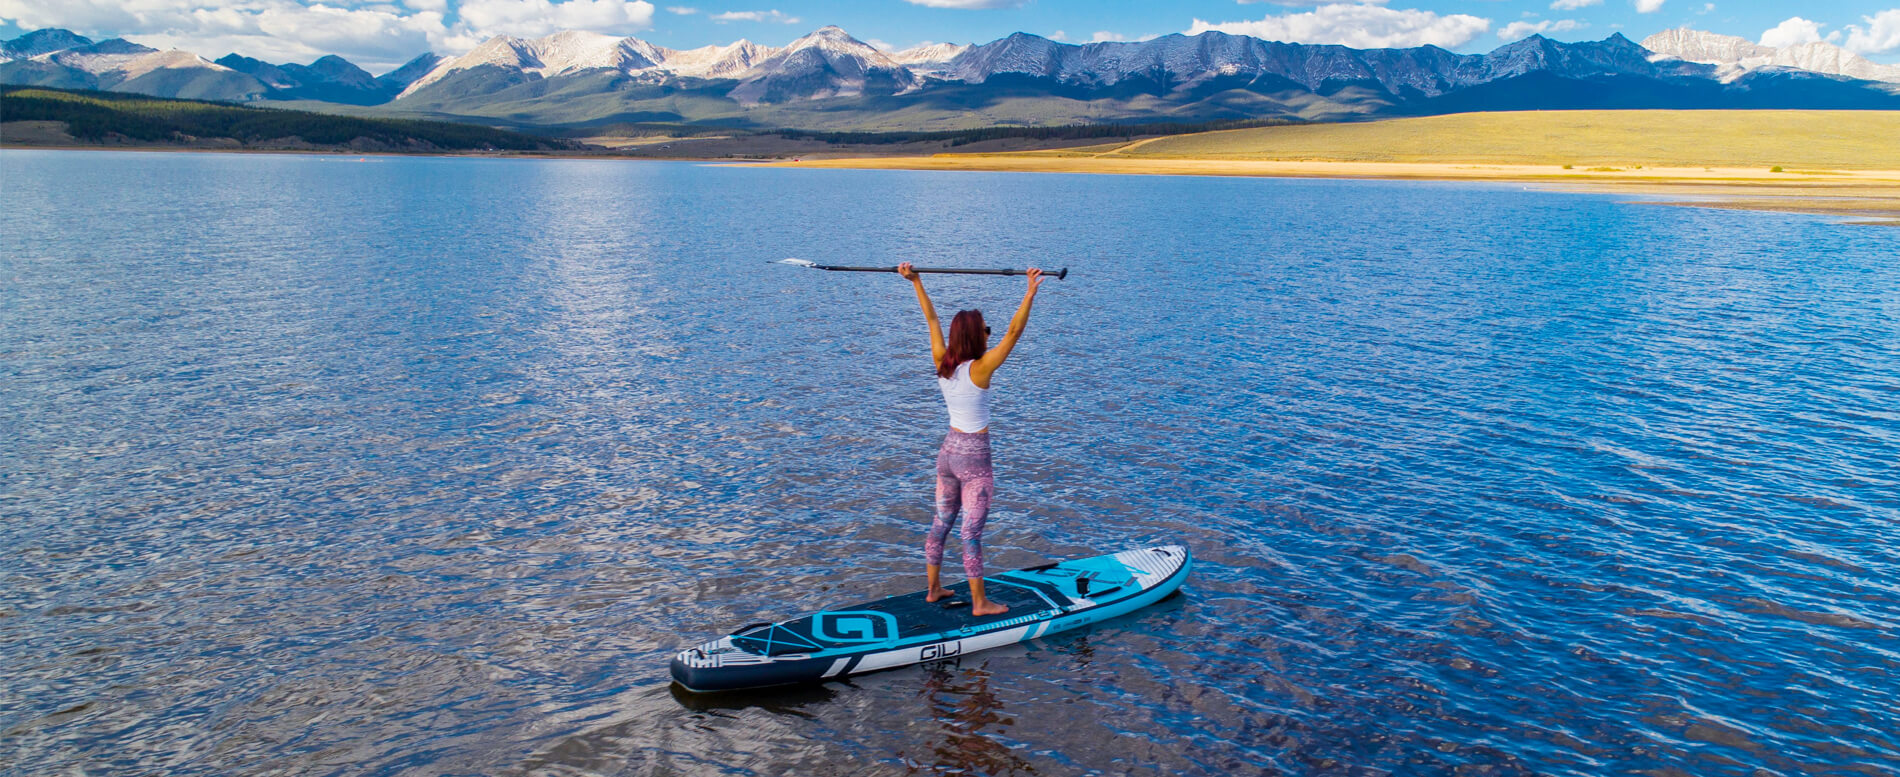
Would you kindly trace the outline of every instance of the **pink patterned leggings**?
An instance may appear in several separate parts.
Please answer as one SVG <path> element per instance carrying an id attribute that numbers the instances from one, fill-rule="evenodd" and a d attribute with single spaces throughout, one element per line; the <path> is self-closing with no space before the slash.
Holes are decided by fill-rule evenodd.
<path id="1" fill-rule="evenodd" d="M 951 526 L 961 513 L 962 562 L 967 576 L 973 579 L 982 578 L 983 564 L 981 538 L 993 492 L 994 482 L 988 433 L 967 433 L 951 429 L 945 438 L 938 456 L 935 518 L 926 537 L 925 550 L 927 563 L 933 566 L 941 565 L 944 554 L 944 544 Z"/>

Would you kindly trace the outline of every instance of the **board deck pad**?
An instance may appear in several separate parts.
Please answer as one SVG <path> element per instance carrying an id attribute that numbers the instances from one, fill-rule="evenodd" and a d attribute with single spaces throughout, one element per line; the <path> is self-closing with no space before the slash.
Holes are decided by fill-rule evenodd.
<path id="1" fill-rule="evenodd" d="M 1191 556 L 1183 546 L 1158 546 L 1010 571 L 984 577 L 988 598 L 1010 608 L 1005 614 L 977 617 L 971 614 L 968 582 L 947 586 L 953 595 L 933 604 L 922 591 L 820 612 L 777 623 L 754 624 L 673 656 L 670 673 L 681 686 L 694 691 L 720 691 L 810 682 L 946 658 L 1034 638 L 1125 614 L 1158 601 L 1177 590 L 1192 566 Z"/>

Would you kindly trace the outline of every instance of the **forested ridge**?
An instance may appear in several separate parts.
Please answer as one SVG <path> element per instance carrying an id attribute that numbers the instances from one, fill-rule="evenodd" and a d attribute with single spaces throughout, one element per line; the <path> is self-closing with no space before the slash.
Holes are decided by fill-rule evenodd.
<path id="1" fill-rule="evenodd" d="M 136 141 L 149 144 L 188 145 L 206 140 L 229 139 L 248 147 L 281 147 L 301 144 L 357 150 L 432 151 L 557 151 L 579 147 L 570 142 L 479 126 L 426 120 L 366 118 L 222 103 L 150 97 L 142 95 L 18 86 L 0 86 L 0 121 L 62 121 L 73 138 L 92 143 Z"/>

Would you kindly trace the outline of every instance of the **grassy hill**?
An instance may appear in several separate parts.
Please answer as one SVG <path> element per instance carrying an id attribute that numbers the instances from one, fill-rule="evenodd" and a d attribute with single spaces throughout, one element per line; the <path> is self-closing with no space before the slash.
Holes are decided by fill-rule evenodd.
<path id="1" fill-rule="evenodd" d="M 1108 152 L 1108 156 L 1144 159 L 1183 159 L 1449 163 L 1534 165 L 1767 168 L 1773 166 L 1843 170 L 1900 170 L 1900 111 L 1710 110 L 1706 111 L 1622 110 L 1618 111 L 1542 111 L 1462 114 L 1358 123 L 1281 126 L 1183 135 L 1141 142 Z"/>
<path id="2" fill-rule="evenodd" d="M 433 121 L 369 118 L 127 94 L 34 87 L 0 86 L 0 141 L 12 145 L 93 145 L 418 152 L 463 151 L 555 151 L 576 148 L 575 143 L 472 125 Z"/>

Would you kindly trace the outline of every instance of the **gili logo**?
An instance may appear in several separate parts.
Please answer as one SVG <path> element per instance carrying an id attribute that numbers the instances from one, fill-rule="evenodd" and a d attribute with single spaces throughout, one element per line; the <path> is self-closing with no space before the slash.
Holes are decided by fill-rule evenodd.
<path id="1" fill-rule="evenodd" d="M 961 653 L 961 641 L 924 646 L 920 652 L 920 661 L 925 661 L 956 656 Z"/>

